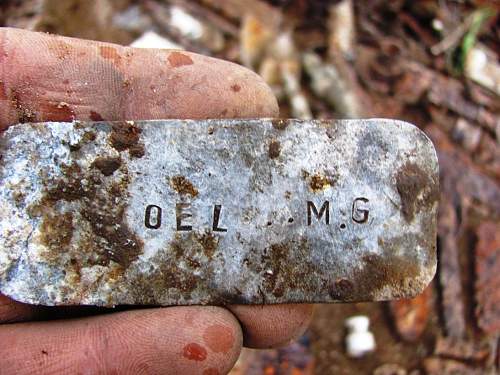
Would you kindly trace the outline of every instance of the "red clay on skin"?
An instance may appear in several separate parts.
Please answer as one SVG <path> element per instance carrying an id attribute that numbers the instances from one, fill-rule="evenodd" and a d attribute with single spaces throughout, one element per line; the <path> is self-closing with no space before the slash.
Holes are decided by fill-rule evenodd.
<path id="1" fill-rule="evenodd" d="M 98 113 L 94 111 L 90 111 L 90 116 L 89 116 L 92 121 L 104 121 L 103 117 Z"/>
<path id="2" fill-rule="evenodd" d="M 232 91 L 237 92 L 238 92 L 242 89 L 241 88 L 238 84 L 235 84 L 231 86 Z"/>
<path id="3" fill-rule="evenodd" d="M 44 120 L 51 121 L 70 122 L 75 119 L 75 115 L 73 111 L 68 104 L 62 102 L 58 104 L 49 104 L 41 105 L 40 111 L 43 116 Z"/>
<path id="4" fill-rule="evenodd" d="M 182 353 L 183 357 L 184 357 L 190 360 L 199 361 L 204 361 L 207 357 L 207 352 L 205 348 L 198 344 L 194 343 L 190 343 L 184 347 Z"/>
<path id="5" fill-rule="evenodd" d="M 121 57 L 115 48 L 107 46 L 101 46 L 100 48 L 99 46 L 100 55 L 105 59 L 113 61 L 114 65 L 119 65 L 121 61 Z"/>
<path id="6" fill-rule="evenodd" d="M 234 344 L 234 336 L 232 330 L 226 326 L 222 325 L 212 325 L 207 328 L 203 335 L 203 339 L 206 344 L 213 352 L 218 353 L 226 353 L 230 351 Z"/>
<path id="7" fill-rule="evenodd" d="M 0 100 L 7 100 L 7 96 L 4 82 L 0 81 Z"/>
<path id="8" fill-rule="evenodd" d="M 191 65 L 193 64 L 193 60 L 188 56 L 178 52 L 171 52 L 168 57 L 168 60 L 171 66 L 175 68 L 178 67 L 186 65 Z"/>
<path id="9" fill-rule="evenodd" d="M 217 369 L 213 368 L 209 368 L 203 371 L 203 375 L 220 375 L 219 371 Z"/>

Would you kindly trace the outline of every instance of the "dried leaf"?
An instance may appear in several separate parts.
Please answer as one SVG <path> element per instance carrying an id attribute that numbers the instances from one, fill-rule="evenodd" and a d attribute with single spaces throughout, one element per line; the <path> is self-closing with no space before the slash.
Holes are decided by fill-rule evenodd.
<path id="1" fill-rule="evenodd" d="M 419 339 L 426 327 L 428 321 L 430 309 L 430 301 L 432 294 L 432 286 L 430 286 L 425 289 L 423 293 L 412 299 L 404 299 L 390 302 L 389 306 L 392 314 L 395 320 L 395 325 L 399 334 L 403 340 L 413 342 Z"/>

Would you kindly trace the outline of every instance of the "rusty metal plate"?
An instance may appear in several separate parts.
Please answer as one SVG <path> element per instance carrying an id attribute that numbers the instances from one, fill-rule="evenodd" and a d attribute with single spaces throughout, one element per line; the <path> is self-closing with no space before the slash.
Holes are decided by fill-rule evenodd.
<path id="1" fill-rule="evenodd" d="M 415 296 L 430 282 L 436 270 L 436 215 L 438 195 L 438 164 L 432 143 L 419 129 L 405 122 L 389 120 L 307 121 L 266 119 L 262 120 L 169 120 L 165 121 L 23 124 L 12 127 L 0 137 L 0 291 L 16 300 L 43 305 L 88 304 L 92 305 L 143 304 L 168 305 L 201 304 L 369 301 Z"/>

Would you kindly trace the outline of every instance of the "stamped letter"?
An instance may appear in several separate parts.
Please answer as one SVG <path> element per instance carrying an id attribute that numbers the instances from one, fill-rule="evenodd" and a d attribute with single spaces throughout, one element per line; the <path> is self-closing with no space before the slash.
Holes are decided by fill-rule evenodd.
<path id="1" fill-rule="evenodd" d="M 364 204 L 370 201 L 366 198 L 362 197 L 355 199 L 352 206 L 352 218 L 354 222 L 359 223 L 364 223 L 368 221 L 369 211 L 368 207 Z"/>
<path id="2" fill-rule="evenodd" d="M 213 226 L 212 228 L 214 232 L 227 232 L 227 229 L 225 228 L 220 228 L 219 226 L 219 222 L 222 205 L 214 205 L 213 218 Z"/>
<path id="3" fill-rule="evenodd" d="M 325 217 L 325 221 L 328 226 L 330 220 L 329 205 L 329 201 L 325 201 L 321 207 L 319 213 L 316 207 L 312 201 L 307 201 L 307 225 L 310 226 L 312 221 L 312 217 L 311 213 L 314 213 L 314 216 L 319 220 L 320 220 L 324 213 Z"/>
<path id="4" fill-rule="evenodd" d="M 188 231 L 192 230 L 192 225 L 187 225 L 182 223 L 183 219 L 191 218 L 192 216 L 191 212 L 187 209 L 191 206 L 187 203 L 177 203 L 176 206 L 176 217 L 177 231 Z"/>
<path id="5" fill-rule="evenodd" d="M 146 207 L 145 216 L 145 226 L 150 229 L 156 229 L 160 228 L 161 224 L 162 216 L 162 210 L 159 206 L 155 205 L 149 205 Z"/>

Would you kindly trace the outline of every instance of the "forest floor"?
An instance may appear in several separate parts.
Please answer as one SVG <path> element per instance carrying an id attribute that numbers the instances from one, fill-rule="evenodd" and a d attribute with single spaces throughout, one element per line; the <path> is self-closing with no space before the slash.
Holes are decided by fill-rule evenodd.
<path id="1" fill-rule="evenodd" d="M 0 2 L 0 24 L 78 37 L 129 44 L 149 31 L 178 47 L 244 64 L 259 73 L 273 89 L 280 102 L 281 117 L 312 118 L 342 118 L 385 117 L 406 120 L 420 127 L 435 144 L 440 162 L 441 190 L 438 236 L 438 273 L 426 292 L 414 299 L 384 303 L 319 305 L 310 329 L 299 342 L 279 350 L 258 351 L 246 350 L 234 370 L 234 374 L 428 374 L 495 374 L 499 372 L 500 302 L 500 69 L 498 52 L 500 48 L 499 2 L 482 0 L 370 1 L 244 0 L 94 1 L 12 0 Z M 360 359 L 348 358 L 345 348 L 345 319 L 358 314 L 369 316 L 377 344 L 376 351 Z"/>

